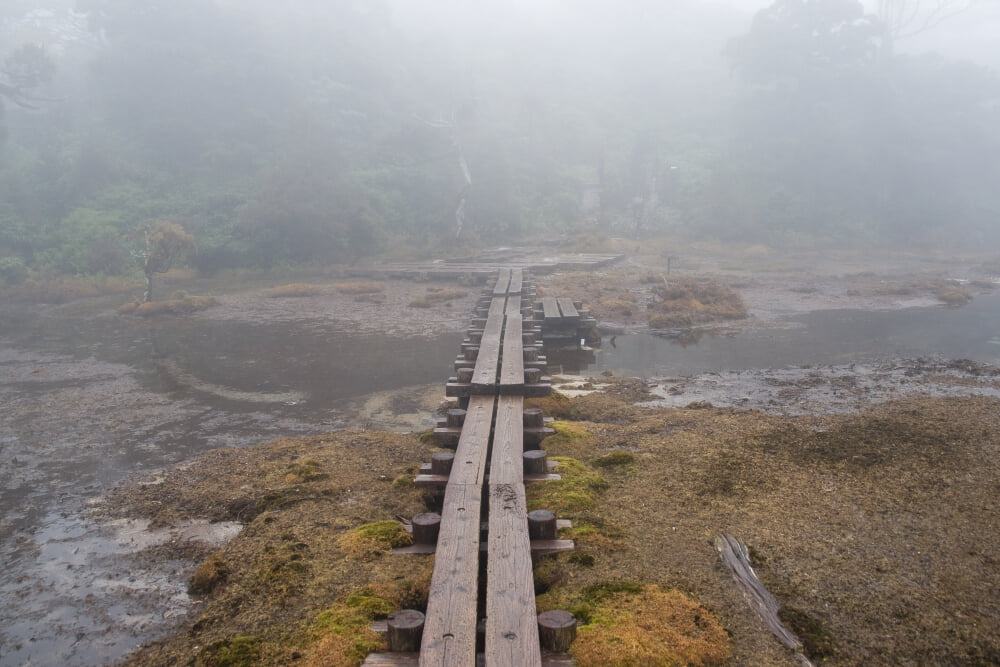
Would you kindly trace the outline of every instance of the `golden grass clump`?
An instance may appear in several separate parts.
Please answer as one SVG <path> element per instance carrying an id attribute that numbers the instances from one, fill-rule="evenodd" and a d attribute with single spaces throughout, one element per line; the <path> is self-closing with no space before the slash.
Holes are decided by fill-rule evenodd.
<path id="1" fill-rule="evenodd" d="M 386 520 L 362 525 L 344 534 L 338 541 L 338 546 L 347 554 L 360 560 L 373 560 L 388 552 L 393 548 L 408 546 L 412 544 L 412 538 L 400 522 L 392 520 Z"/>
<path id="2" fill-rule="evenodd" d="M 592 667 L 654 665 L 670 665 L 700 667 L 721 664 L 731 656 L 729 635 L 711 612 L 677 590 L 663 590 L 655 585 L 648 585 L 635 593 L 627 591 L 613 594 L 594 608 L 588 623 L 581 627 L 570 651 L 578 667 Z"/>
<path id="3" fill-rule="evenodd" d="M 344 282 L 335 284 L 334 288 L 338 293 L 352 295 L 362 295 L 380 293 L 385 290 L 384 284 L 376 281 L 353 281 L 351 282 Z"/>
<path id="4" fill-rule="evenodd" d="M 533 398 L 529 398 L 525 400 L 525 408 L 534 408 L 541 409 L 545 416 L 559 419 L 568 418 L 570 413 L 571 403 L 569 397 L 557 391 L 552 391 L 548 396 Z"/>
<path id="5" fill-rule="evenodd" d="M 206 309 L 219 304 L 218 300 L 211 296 L 201 296 L 182 294 L 174 294 L 171 299 L 143 303 L 137 302 L 131 302 L 123 305 L 116 310 L 120 314 L 129 314 L 146 317 L 161 315 L 180 315 Z"/>
<path id="6" fill-rule="evenodd" d="M 649 326 L 655 329 L 699 324 L 717 320 L 745 318 L 748 313 L 745 303 L 738 293 L 728 286 L 713 280 L 699 280 L 687 278 L 656 287 L 653 292 L 659 298 L 658 302 L 650 306 Z"/>
<path id="7" fill-rule="evenodd" d="M 468 295 L 468 291 L 437 288 L 428 288 L 427 293 L 415 299 L 409 303 L 409 307 L 422 308 L 428 308 L 437 303 L 441 303 L 464 297 Z"/>
<path id="8" fill-rule="evenodd" d="M 948 305 L 956 307 L 965 305 L 972 300 L 972 296 L 956 285 L 948 285 L 937 291 L 936 298 Z"/>
<path id="9" fill-rule="evenodd" d="M 269 298 L 289 298 L 314 296 L 322 294 L 325 290 L 322 286 L 305 283 L 292 283 L 265 290 L 265 296 Z"/>

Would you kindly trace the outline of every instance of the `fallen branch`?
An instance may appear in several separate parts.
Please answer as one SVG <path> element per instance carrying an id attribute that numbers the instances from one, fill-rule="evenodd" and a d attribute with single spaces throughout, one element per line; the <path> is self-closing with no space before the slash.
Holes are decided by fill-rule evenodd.
<path id="1" fill-rule="evenodd" d="M 780 604 L 777 600 L 763 585 L 750 564 L 748 550 L 743 542 L 730 535 L 722 534 L 715 539 L 715 547 L 723 562 L 730 570 L 737 583 L 743 591 L 750 605 L 757 613 L 782 644 L 796 652 L 800 661 L 804 666 L 813 667 L 813 663 L 803 654 L 803 645 L 800 639 L 779 620 L 778 615 Z"/>

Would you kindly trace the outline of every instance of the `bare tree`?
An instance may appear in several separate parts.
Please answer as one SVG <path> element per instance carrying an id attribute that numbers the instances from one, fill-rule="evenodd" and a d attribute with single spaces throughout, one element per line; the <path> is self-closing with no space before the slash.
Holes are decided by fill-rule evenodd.
<path id="1" fill-rule="evenodd" d="M 152 225 L 141 225 L 130 238 L 135 247 L 133 253 L 143 269 L 145 277 L 145 286 L 143 302 L 149 302 L 152 296 L 153 278 L 154 273 L 167 273 L 175 261 L 196 250 L 194 238 L 178 224 L 161 220 Z"/>
<path id="2" fill-rule="evenodd" d="M 54 65 L 40 45 L 29 43 L 21 46 L 6 57 L 0 70 L 0 96 L 23 108 L 38 109 L 38 102 L 51 101 L 34 95 L 34 90 L 51 80 L 55 70 Z"/>
<path id="3" fill-rule="evenodd" d="M 982 4 L 984 0 L 878 0 L 876 14 L 883 28 L 882 45 L 883 57 L 891 57 L 895 41 L 918 35 L 939 25 L 943 22 Z"/>

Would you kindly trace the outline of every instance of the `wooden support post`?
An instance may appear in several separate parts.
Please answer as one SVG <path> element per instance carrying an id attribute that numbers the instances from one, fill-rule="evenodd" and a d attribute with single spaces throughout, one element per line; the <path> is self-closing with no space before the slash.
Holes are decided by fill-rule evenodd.
<path id="1" fill-rule="evenodd" d="M 414 543 L 419 544 L 427 544 L 432 545 L 436 544 L 440 530 L 441 516 L 433 512 L 426 512 L 414 516 L 412 520 L 412 534 Z"/>
<path id="2" fill-rule="evenodd" d="M 474 370 L 473 368 L 458 368 L 456 379 L 458 383 L 467 384 L 471 383 Z"/>
<path id="3" fill-rule="evenodd" d="M 452 469 L 455 456 L 454 452 L 434 452 L 431 458 L 431 474 L 437 475 L 448 476 Z"/>
<path id="4" fill-rule="evenodd" d="M 544 426 L 544 419 L 542 410 L 538 408 L 529 408 L 524 410 L 523 415 L 523 427 L 540 427 Z"/>
<path id="5" fill-rule="evenodd" d="M 446 424 L 450 427 L 461 427 L 464 423 L 467 412 L 463 409 L 448 409 L 446 416 Z M 462 369 L 465 370 L 472 370 L 470 369 Z"/>
<path id="6" fill-rule="evenodd" d="M 552 540 L 556 539 L 557 533 L 556 516 L 552 511 L 545 509 L 540 509 L 529 512 L 527 516 L 529 539 L 534 540 Z"/>
<path id="7" fill-rule="evenodd" d="M 548 468 L 547 455 L 546 451 L 538 449 L 525 451 L 522 455 L 523 467 L 523 473 L 526 475 L 543 475 L 548 474 Z"/>
<path id="8" fill-rule="evenodd" d="M 537 384 L 541 380 L 542 374 L 541 369 L 531 368 L 525 368 L 524 371 L 524 380 L 526 384 Z"/>
<path id="9" fill-rule="evenodd" d="M 408 609 L 391 613 L 387 620 L 387 637 L 390 651 L 397 652 L 414 652 L 419 650 L 423 632 L 425 615 L 417 610 Z"/>
<path id="10" fill-rule="evenodd" d="M 577 622 L 574 616 L 570 612 L 562 610 L 553 610 L 538 614 L 539 637 L 542 649 L 551 652 L 566 652 L 575 638 Z"/>

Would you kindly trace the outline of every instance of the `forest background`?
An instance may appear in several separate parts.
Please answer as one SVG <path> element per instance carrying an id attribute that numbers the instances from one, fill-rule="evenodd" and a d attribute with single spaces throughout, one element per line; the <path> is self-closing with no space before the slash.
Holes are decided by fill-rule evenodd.
<path id="1" fill-rule="evenodd" d="M 989 66 L 899 50 L 904 32 L 852 0 L 779 0 L 754 16 L 729 5 L 687 0 L 664 2 L 474 2 L 199 0 L 6 0 L 0 7 L 0 283 L 13 284 L 53 275 L 111 276 L 137 273 L 136 230 L 163 220 L 178 224 L 193 236 L 198 248 L 189 263 L 205 276 L 225 269 L 350 262 L 431 252 L 461 254 L 487 243 L 517 243 L 536 235 L 671 237 L 801 248 L 830 247 L 983 248 L 1000 240 L 1000 82 Z"/>

